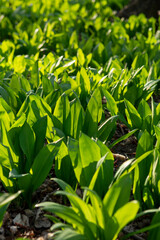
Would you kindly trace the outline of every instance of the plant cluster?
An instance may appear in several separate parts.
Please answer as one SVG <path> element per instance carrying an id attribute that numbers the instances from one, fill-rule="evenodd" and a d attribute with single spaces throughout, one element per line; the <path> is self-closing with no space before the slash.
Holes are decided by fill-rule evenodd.
<path id="1" fill-rule="evenodd" d="M 122 8 L 128 1 L 104 0 L 70 0 L 44 1 L 0 0 L 0 98 L 0 180 L 7 192 L 0 195 L 0 224 L 2 225 L 3 216 L 10 202 L 17 197 L 32 208 L 32 193 L 38 189 L 47 177 L 54 163 L 55 180 L 63 190 L 56 193 L 66 196 L 70 202 L 70 206 L 47 202 L 36 205 L 60 217 L 47 216 L 55 223 L 51 230 L 56 230 L 55 239 L 85 239 L 116 240 L 120 232 L 128 223 L 145 214 L 150 214 L 152 219 L 150 226 L 139 231 L 149 231 L 148 240 L 159 239 L 160 233 L 159 212 L 160 202 L 160 104 L 156 100 L 159 93 L 160 73 L 160 27 L 154 18 L 147 19 L 144 15 L 132 16 L 126 20 L 116 17 L 114 10 Z M 114 175 L 114 158 L 112 152 L 112 146 L 134 134 L 138 141 L 135 159 L 130 159 L 120 166 Z M 116 141 L 112 141 L 118 122 L 124 123 L 129 129 L 128 133 Z M 76 193 L 77 186 L 81 188 L 83 195 L 81 199 Z M 61 222 L 59 218 L 66 222 Z"/>

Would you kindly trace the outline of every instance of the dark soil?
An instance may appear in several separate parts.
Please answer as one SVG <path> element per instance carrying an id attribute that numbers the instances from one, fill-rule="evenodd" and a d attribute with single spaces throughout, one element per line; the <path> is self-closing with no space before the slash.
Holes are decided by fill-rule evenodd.
<path id="1" fill-rule="evenodd" d="M 119 11 L 117 15 L 121 18 L 124 17 L 124 18 L 128 18 L 132 15 L 139 15 L 141 13 L 145 14 L 147 18 L 154 17 L 158 19 L 160 12 L 160 1 L 158 0 L 131 0 L 128 5 L 124 7 L 121 11 Z"/>

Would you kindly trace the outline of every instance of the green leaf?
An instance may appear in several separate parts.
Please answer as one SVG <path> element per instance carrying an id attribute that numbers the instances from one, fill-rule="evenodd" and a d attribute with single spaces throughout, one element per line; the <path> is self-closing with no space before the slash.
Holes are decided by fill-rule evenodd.
<path id="1" fill-rule="evenodd" d="M 68 143 L 69 154 L 71 159 L 75 174 L 77 179 L 81 186 L 89 186 L 90 181 L 93 176 L 96 169 L 96 165 L 97 163 L 100 159 L 101 158 L 100 149 L 97 144 L 86 135 L 82 133 L 79 139 L 79 145 L 77 140 L 75 140 L 71 138 L 69 138 Z"/>
<path id="2" fill-rule="evenodd" d="M 116 116 L 113 116 L 107 119 L 101 124 L 100 125 L 98 128 L 98 139 L 100 139 L 102 141 L 107 141 L 111 133 L 115 130 L 116 126 L 116 121 L 118 118 L 117 114 Z"/>
<path id="3" fill-rule="evenodd" d="M 47 124 L 47 116 L 45 116 L 41 118 L 33 125 L 33 129 L 35 134 L 36 139 L 35 142 L 34 152 L 34 156 L 36 156 L 43 146 L 44 146 L 46 134 Z"/>
<path id="4" fill-rule="evenodd" d="M 83 128 L 83 132 L 87 134 L 88 136 L 93 137 L 97 137 L 98 128 L 98 124 L 101 119 L 102 115 L 102 99 L 101 94 L 99 88 L 97 88 L 94 92 L 88 103 L 86 112 L 84 124 Z"/>
<path id="5" fill-rule="evenodd" d="M 3 98 L 0 98 L 0 111 L 4 112 L 3 111 L 4 109 L 7 114 L 8 114 L 8 115 L 11 123 L 12 125 L 15 118 L 15 116 L 11 108 L 6 102 Z M 6 124 L 7 124 L 6 120 L 5 123 Z"/>
<path id="6" fill-rule="evenodd" d="M 93 207 L 91 207 L 82 200 L 81 198 L 74 194 L 68 193 L 63 191 L 59 191 L 58 194 L 62 194 L 67 196 L 70 201 L 73 208 L 74 209 L 76 209 L 81 220 L 83 224 L 84 227 L 85 225 L 85 230 L 84 228 L 83 232 L 88 238 L 89 239 L 94 239 L 94 236 L 97 231 L 96 218 L 95 213 Z"/>
<path id="7" fill-rule="evenodd" d="M 16 191 L 16 187 L 17 187 L 13 181 L 9 179 L 9 175 L 10 169 L 9 169 L 6 167 L 2 165 L 0 165 L 0 176 L 2 177 L 0 177 L 3 184 L 4 185 L 8 192 L 13 193 Z"/>
<path id="8" fill-rule="evenodd" d="M 38 154 L 34 160 L 30 172 L 32 175 L 32 191 L 35 191 L 43 182 L 46 178 L 53 164 L 54 157 L 55 157 L 59 149 L 62 139 L 60 139 L 56 142 L 54 142 L 43 147 Z"/>
<path id="9" fill-rule="evenodd" d="M 114 226 L 112 221 L 111 221 L 107 224 L 106 229 L 106 235 L 107 239 L 114 240 L 116 240 L 120 231 L 131 221 L 134 220 L 139 209 L 139 205 L 138 201 L 133 201 L 126 203 L 126 204 L 117 210 L 113 217 L 115 223 Z M 112 229 L 112 231 L 109 230 Z"/>
<path id="10" fill-rule="evenodd" d="M 23 55 L 21 56 L 16 56 L 14 59 L 14 63 L 13 61 L 14 67 L 14 71 L 19 73 L 23 73 L 25 71 L 26 65 L 25 59 Z"/>
<path id="11" fill-rule="evenodd" d="M 28 79 L 22 76 L 20 77 L 21 89 L 21 90 L 25 90 L 23 91 L 27 92 L 31 91 L 31 87 L 29 83 Z"/>
<path id="12" fill-rule="evenodd" d="M 34 151 L 35 145 L 35 135 L 33 131 L 27 122 L 25 122 L 22 127 L 20 133 L 19 137 L 20 145 L 23 151 L 27 158 L 25 164 L 24 169 L 27 173 L 28 172 L 33 162 Z"/>
<path id="13" fill-rule="evenodd" d="M 85 57 L 83 52 L 82 49 L 79 48 L 77 52 L 78 64 L 79 62 L 80 66 L 83 66 L 85 62 Z"/>
<path id="14" fill-rule="evenodd" d="M 9 152 L 9 148 L 5 146 L 0 143 L 0 164 L 7 167 L 7 168 L 12 169 L 10 168 L 14 165 L 12 165 L 12 161 L 10 161 L 10 157 L 11 157 Z"/>
<path id="15" fill-rule="evenodd" d="M 149 188 L 149 186 L 145 186 L 143 190 L 143 200 L 145 204 L 148 208 L 153 209 L 155 205 L 153 198 L 152 193 Z"/>
<path id="16" fill-rule="evenodd" d="M 109 146 L 110 149 L 114 148 L 112 147 L 114 146 L 120 142 L 128 138 L 134 134 L 138 129 L 134 129 L 136 130 L 133 130 L 126 134 L 116 140 L 111 144 Z"/>
<path id="17" fill-rule="evenodd" d="M 141 117 L 136 109 L 129 101 L 125 99 L 126 110 L 126 114 L 129 125 L 133 128 L 136 128 L 141 129 L 142 121 Z"/>
<path id="18" fill-rule="evenodd" d="M 18 120 L 13 123 L 15 124 L 13 124 L 8 132 L 8 139 L 10 140 L 10 144 L 9 147 L 13 150 L 12 155 L 13 157 L 13 152 L 14 152 L 16 156 L 21 156 L 22 152 L 20 145 L 19 136 L 21 129 L 21 128 L 26 120 L 26 118 L 25 114 L 22 114 L 20 118 L 18 118 Z M 14 162 L 16 162 L 15 159 L 14 157 Z"/>
<path id="19" fill-rule="evenodd" d="M 110 111 L 112 116 L 117 115 L 118 111 L 118 108 L 116 103 L 114 99 L 110 93 L 102 87 L 101 88 L 101 92 L 102 90 L 104 97 L 105 95 L 106 101 L 107 109 Z"/>
<path id="20" fill-rule="evenodd" d="M 113 216 L 117 210 L 121 208 L 124 204 L 126 204 L 129 200 L 131 189 L 132 183 L 130 174 L 126 174 L 117 180 L 108 191 L 105 196 L 103 200 L 104 208 L 104 210 L 106 214 L 106 216 Z M 106 223 L 107 225 L 107 222 Z"/>
<path id="21" fill-rule="evenodd" d="M 54 127 L 58 128 L 64 132 L 66 128 L 67 131 L 69 127 L 69 125 L 66 126 L 66 122 L 70 112 L 70 104 L 68 98 L 65 94 L 62 94 L 62 96 L 60 96 L 56 104 L 53 115 L 53 119 Z"/>
<path id="22" fill-rule="evenodd" d="M 145 181 L 149 173 L 151 164 L 152 164 L 153 158 L 153 157 L 154 156 L 150 155 L 144 159 L 136 166 L 134 176 L 134 181 L 133 192 L 138 200 L 141 201 L 142 201 L 142 194 Z M 153 139 L 152 139 L 150 134 L 145 130 L 141 136 L 141 138 L 139 139 L 137 148 L 136 153 L 136 158 L 140 157 L 141 156 L 145 153 L 153 149 Z"/>
<path id="23" fill-rule="evenodd" d="M 153 150 L 149 151 L 148 151 L 133 161 L 132 160 L 131 165 L 129 169 L 128 168 L 128 173 L 129 173 L 134 170 L 137 165 L 151 154 L 153 154 Z"/>
<path id="24" fill-rule="evenodd" d="M 29 205 L 30 208 L 31 206 L 31 199 L 32 193 L 31 189 L 32 183 L 32 177 L 30 173 L 23 174 L 19 174 L 16 169 L 12 169 L 12 170 L 9 174 L 9 178 L 11 179 L 15 179 L 18 187 L 18 189 L 22 190 L 22 194 L 25 199 L 26 200 L 28 205 Z"/>
<path id="25" fill-rule="evenodd" d="M 81 185 L 85 186 L 89 186 L 89 184 L 94 173 L 96 169 L 96 165 L 98 161 L 99 161 L 101 157 L 100 150 L 96 143 L 92 140 L 86 135 L 82 133 L 80 138 L 79 139 L 79 149 L 81 165 L 82 166 L 80 170 L 81 170 L 80 178 L 79 180 Z"/>
<path id="26" fill-rule="evenodd" d="M 94 191 L 91 190 L 89 186 L 89 189 L 87 188 L 84 189 L 89 192 L 86 193 L 88 194 L 91 201 L 91 203 L 94 208 L 95 213 L 97 220 L 98 230 L 99 228 L 101 232 L 100 235 L 103 236 L 104 234 L 105 222 L 105 218 L 102 210 L 103 208 L 102 200 L 101 199 L 98 194 Z"/>
<path id="27" fill-rule="evenodd" d="M 56 177 L 61 179 L 70 184 L 70 185 L 74 187 L 75 186 L 77 181 L 76 180 L 75 176 L 74 171 L 71 160 L 69 156 L 68 149 L 64 142 L 62 142 L 58 152 L 55 158 L 55 171 Z"/>
<path id="28" fill-rule="evenodd" d="M 89 94 L 91 89 L 90 79 L 89 78 L 86 72 L 85 68 L 82 67 L 80 73 L 80 83 L 78 83 L 78 85 L 81 84 L 82 94 L 84 93 L 84 92 Z"/>
<path id="29" fill-rule="evenodd" d="M 39 60 L 35 61 L 34 65 L 32 67 L 31 76 L 30 83 L 32 84 L 32 88 L 37 88 L 39 85 L 39 72 L 38 65 L 38 61 Z"/>
<path id="30" fill-rule="evenodd" d="M 53 86 L 50 80 L 44 75 L 42 77 L 43 94 L 46 96 L 53 91 Z"/>
<path id="31" fill-rule="evenodd" d="M 70 115 L 67 122 L 68 123 L 67 125 L 69 129 L 69 131 L 68 131 L 70 136 L 76 139 L 80 138 L 79 137 L 80 132 L 82 129 L 82 127 L 84 123 L 84 111 L 81 104 L 80 105 L 80 101 L 76 99 L 74 99 L 71 104 L 70 113 Z"/>
<path id="32" fill-rule="evenodd" d="M 151 110 L 147 102 L 146 102 L 143 98 L 138 106 L 138 111 L 140 115 L 143 119 L 147 117 L 147 116 L 152 114 Z"/>

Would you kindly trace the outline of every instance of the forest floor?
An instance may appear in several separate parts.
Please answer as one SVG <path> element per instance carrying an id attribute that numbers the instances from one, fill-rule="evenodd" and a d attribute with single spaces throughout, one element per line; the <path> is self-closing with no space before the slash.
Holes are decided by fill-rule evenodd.
<path id="1" fill-rule="evenodd" d="M 54 224 L 43 215 L 45 214 L 42 210 L 35 208 L 31 209 L 27 209 L 25 206 L 20 208 L 15 205 L 12 202 L 5 215 L 3 225 L 0 229 L 0 240 L 11 240 L 19 238 L 24 238 L 32 239 L 45 240 L 49 239 L 54 236 L 50 231 L 50 227 Z M 55 196 L 54 193 L 60 188 L 51 178 L 55 177 L 54 170 L 54 165 L 49 175 L 49 176 L 37 191 L 33 195 L 32 203 L 38 203 L 46 201 L 53 201 L 62 204 L 64 203 L 62 197 L 58 195 Z M 129 138 L 117 144 L 112 150 L 114 158 L 114 173 L 123 162 L 129 159 L 134 158 L 136 153 L 137 141 L 135 136 L 130 136 Z M 125 227 L 118 237 L 121 237 L 128 233 L 142 228 L 150 224 L 150 219 L 146 217 L 135 221 Z M 121 137 L 129 132 L 128 128 L 123 124 L 117 122 L 117 129 L 113 137 L 113 141 Z M 137 239 L 139 240 L 143 240 L 147 239 L 147 233 L 136 235 L 129 239 L 131 240 Z M 1 192 L 4 192 L 3 186 L 1 186 Z"/>
<path id="2" fill-rule="evenodd" d="M 49 239 L 54 235 L 50 231 L 50 227 L 52 226 L 52 222 L 45 217 L 43 211 L 37 208 L 29 209 L 25 207 L 18 207 L 12 202 L 5 215 L 2 227 L 0 229 L 0 240 L 11 240 L 19 238 L 24 238 L 41 240 L 45 240 Z M 56 196 L 54 194 L 59 188 L 58 186 L 51 178 L 55 177 L 54 170 L 54 165 L 48 177 L 38 190 L 34 193 L 33 197 L 32 202 L 37 204 L 38 203 L 46 201 L 52 201 L 57 202 L 63 204 L 63 199 L 60 195 Z M 114 157 L 114 173 L 124 161 L 134 158 L 136 153 L 137 141 L 135 136 L 132 136 L 127 139 L 121 142 L 115 146 L 112 150 Z M 142 228 L 150 224 L 150 218 L 146 216 L 134 221 L 130 224 L 125 227 L 118 237 L 121 237 L 128 233 Z M 121 137 L 129 131 L 127 127 L 123 124 L 117 122 L 117 129 L 112 139 L 115 140 Z M 131 240 L 143 240 L 147 239 L 147 232 L 142 234 L 135 235 L 129 239 Z M 5 192 L 5 191 L 2 185 L 0 185 L 0 192 Z M 126 13 L 127 8 L 126 6 L 125 11 Z M 122 16 L 122 11 L 120 13 Z"/>

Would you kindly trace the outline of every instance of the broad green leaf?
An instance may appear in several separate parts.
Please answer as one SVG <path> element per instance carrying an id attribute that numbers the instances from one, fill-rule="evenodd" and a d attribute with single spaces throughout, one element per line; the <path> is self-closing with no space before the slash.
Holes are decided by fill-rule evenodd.
<path id="1" fill-rule="evenodd" d="M 19 111 L 17 115 L 18 117 L 22 115 L 22 113 L 26 113 L 27 123 L 32 127 L 35 122 L 39 120 L 38 119 L 47 115 L 47 128 L 46 137 L 50 139 L 51 139 L 52 135 L 52 133 L 51 135 L 53 125 L 52 118 L 52 112 L 50 107 L 42 98 L 37 95 L 30 95 L 26 98 L 25 102 L 22 105 L 20 110 Z"/>
<path id="2" fill-rule="evenodd" d="M 7 190 L 8 192 L 13 193 L 16 191 L 16 186 L 14 182 L 15 181 L 13 181 L 9 179 L 9 175 L 10 169 L 9 169 L 2 165 L 0 165 L 0 176 L 2 177 L 0 177 L 3 184 Z"/>
<path id="3" fill-rule="evenodd" d="M 72 186 L 74 187 L 75 186 L 77 181 L 76 180 L 75 176 L 74 171 L 71 160 L 69 156 L 68 149 L 64 142 L 62 142 L 58 152 L 55 158 L 55 173 L 57 178 L 59 178 L 68 183 Z"/>
<path id="4" fill-rule="evenodd" d="M 149 133 L 151 133 L 152 121 L 153 117 L 152 116 L 152 112 L 147 102 L 143 99 L 142 100 L 139 105 L 138 107 L 138 111 L 142 119 L 142 130 L 143 130 L 147 129 Z"/>
<path id="5" fill-rule="evenodd" d="M 144 185 L 143 194 L 143 200 L 145 204 L 149 209 L 153 209 L 155 205 L 153 198 L 152 193 L 149 188 L 150 187 L 146 185 L 145 187 Z"/>
<path id="6" fill-rule="evenodd" d="M 85 235 L 90 239 L 94 239 L 94 237 L 97 231 L 96 218 L 96 216 L 93 207 L 90 207 L 90 205 L 86 204 L 81 198 L 74 194 L 68 193 L 63 191 L 59 191 L 58 194 L 62 194 L 67 196 L 70 201 L 73 208 L 74 209 L 76 209 L 81 220 L 84 226 L 85 226 L 84 231 Z"/>
<path id="7" fill-rule="evenodd" d="M 95 188 L 95 185 L 97 181 L 98 177 L 100 174 L 100 170 L 101 170 L 103 174 L 103 169 L 104 171 L 102 164 L 104 163 L 106 156 L 107 158 L 107 152 L 106 155 L 103 156 L 97 163 L 97 165 L 96 170 L 91 180 L 89 185 L 89 189 L 92 190 Z M 101 195 L 103 194 L 103 189 L 104 183 L 102 177 L 100 176 L 101 178 L 99 179 L 100 183 L 101 184 L 97 184 L 98 186 L 96 190 L 98 190 L 95 192 L 98 192 L 100 196 Z M 103 185 L 102 187 L 102 183 L 103 181 Z M 102 165 L 102 170 L 101 168 Z M 104 186 L 107 187 L 109 186 Z M 98 188 L 99 187 L 101 188 Z"/>
<path id="8" fill-rule="evenodd" d="M 141 117 L 136 109 L 129 101 L 125 99 L 126 110 L 126 114 L 129 125 L 133 128 L 136 128 L 141 129 L 142 121 Z"/>
<path id="9" fill-rule="evenodd" d="M 71 102 L 70 113 L 69 118 L 67 120 L 68 125 L 67 123 L 67 125 L 69 129 L 68 131 L 70 136 L 76 139 L 80 138 L 79 137 L 80 132 L 82 129 L 82 127 L 84 123 L 84 111 L 79 101 L 80 100 L 75 99 Z"/>
<path id="10" fill-rule="evenodd" d="M 151 164 L 152 164 L 153 157 L 154 156 L 150 155 L 144 159 L 136 166 L 134 176 L 134 182 L 133 191 L 136 197 L 140 202 L 141 196 L 143 190 L 144 183 L 149 173 Z M 138 142 L 137 150 L 136 151 L 136 158 L 140 157 L 141 156 L 145 153 L 153 149 L 153 139 L 152 139 L 150 134 L 145 130 L 142 135 Z"/>
<path id="11" fill-rule="evenodd" d="M 131 165 L 129 169 L 127 169 L 129 170 L 124 173 L 126 174 L 128 172 L 129 173 L 133 171 L 138 164 L 150 155 L 153 154 L 153 150 L 149 151 L 148 151 L 143 154 L 139 157 L 133 161 L 132 160 Z"/>
<path id="12" fill-rule="evenodd" d="M 147 66 L 148 64 L 148 55 L 145 51 L 145 53 L 141 53 L 137 54 L 132 63 L 132 67 L 134 70 L 141 67 L 142 65 Z"/>
<path id="13" fill-rule="evenodd" d="M 32 85 L 32 87 L 33 89 L 38 87 L 39 85 L 39 72 L 38 65 L 38 61 L 36 61 L 32 67 L 31 76 L 30 82 Z"/>
<path id="14" fill-rule="evenodd" d="M 14 152 L 13 149 L 13 144 L 14 146 L 13 141 L 12 143 L 9 135 L 5 127 L 5 125 L 2 121 L 1 123 L 1 137 L 2 145 L 3 145 L 8 148 L 8 154 L 11 167 L 13 167 L 14 163 L 16 164 L 18 162 L 18 158 Z"/>
<path id="15" fill-rule="evenodd" d="M 12 155 L 13 157 L 13 153 L 14 151 L 15 155 L 20 156 L 22 152 L 20 145 L 19 136 L 21 128 L 26 120 L 26 118 L 25 114 L 22 114 L 20 118 L 17 119 L 17 121 L 15 121 L 8 132 L 8 139 L 10 139 L 10 146 L 12 149 L 13 150 Z M 15 163 L 15 159 L 14 157 L 14 161 Z"/>
<path id="16" fill-rule="evenodd" d="M 138 106 L 138 111 L 141 117 L 142 119 L 143 117 L 143 119 L 147 117 L 147 116 L 152 114 L 151 110 L 147 102 L 146 102 L 143 98 Z"/>
<path id="17" fill-rule="evenodd" d="M 44 98 L 46 102 L 51 108 L 53 111 L 55 107 L 57 101 L 60 96 L 60 90 L 58 89 L 56 90 L 51 91 L 45 98 Z"/>
<path id="18" fill-rule="evenodd" d="M 17 75 L 13 75 L 10 82 L 9 86 L 18 94 L 21 90 L 20 80 L 19 79 Z"/>
<path id="19" fill-rule="evenodd" d="M 113 168 L 114 158 L 112 152 L 108 149 L 109 148 L 100 141 L 98 139 L 96 142 L 97 144 L 100 148 L 101 158 L 97 163 L 96 167 L 96 171 L 94 175 L 91 182 L 93 181 L 93 184 L 95 180 L 95 186 L 94 190 L 98 193 L 101 198 L 103 198 L 107 191 L 110 185 L 113 178 Z M 100 172 L 96 173 L 98 171 Z M 102 184 L 103 181 L 103 186 Z M 97 174 L 97 177 L 96 175 Z"/>
<path id="20" fill-rule="evenodd" d="M 44 96 L 46 96 L 51 92 L 53 91 L 53 86 L 50 80 L 44 75 L 42 76 L 42 80 L 43 92 Z"/>
<path id="21" fill-rule="evenodd" d="M 94 92 L 88 103 L 86 111 L 84 124 L 83 128 L 83 132 L 87 134 L 88 136 L 92 137 L 96 137 L 97 135 L 98 128 L 98 124 L 101 119 L 102 115 L 102 101 L 101 94 L 99 88 L 97 88 Z"/>
<path id="22" fill-rule="evenodd" d="M 77 56 L 79 65 L 82 66 L 84 65 L 85 61 L 85 57 L 83 52 L 82 49 L 79 48 L 77 52 Z"/>
<path id="23" fill-rule="evenodd" d="M 19 80 L 21 85 L 21 90 L 25 90 L 23 91 L 27 92 L 31 91 L 31 87 L 27 78 L 23 77 L 23 75 L 22 75 Z"/>
<path id="24" fill-rule="evenodd" d="M 16 56 L 14 59 L 14 63 L 13 61 L 14 67 L 14 71 L 18 73 L 23 73 L 24 72 L 26 67 L 26 63 L 25 59 L 23 55 L 22 56 L 18 55 L 20 56 Z"/>
<path id="25" fill-rule="evenodd" d="M 91 89 L 90 79 L 89 78 L 85 69 L 82 67 L 80 73 L 80 83 L 78 83 L 78 85 L 81 84 L 82 92 L 82 93 L 85 92 L 89 94 Z"/>
<path id="26" fill-rule="evenodd" d="M 1 126 L 3 122 L 4 126 L 5 124 L 5 129 L 8 130 L 9 130 L 11 123 L 9 116 L 7 113 L 8 112 L 2 111 L 0 111 L 0 116 Z M 4 141 L 3 138 L 2 141 Z"/>
<path id="27" fill-rule="evenodd" d="M 10 123 L 11 121 L 12 125 L 15 118 L 15 116 L 11 108 L 3 98 L 0 98 L 0 111 L 4 112 L 3 111 L 4 109 L 7 113 L 10 119 Z M 8 124 L 6 122 L 5 120 L 5 124 Z"/>
<path id="28" fill-rule="evenodd" d="M 35 156 L 36 156 L 43 146 L 44 146 L 46 134 L 47 124 L 47 116 L 45 116 L 41 118 L 33 125 L 33 129 L 35 134 L 36 139 L 35 140 L 34 155 Z"/>
<path id="29" fill-rule="evenodd" d="M 2 96 L 9 106 L 11 106 L 12 111 L 15 113 L 17 112 L 19 108 L 22 103 L 20 99 L 17 95 L 15 91 L 14 93 L 14 89 L 13 91 L 9 86 L 6 85 L 8 84 L 3 84 L 2 87 L 0 85 L 0 94 L 2 94 Z M 4 96 L 3 93 L 6 92 L 6 93 Z M 2 89 L 2 93 L 1 91 Z"/>
<path id="30" fill-rule="evenodd" d="M 91 201 L 91 203 L 94 209 L 96 217 L 97 217 L 97 224 L 101 232 L 102 237 L 104 233 L 105 223 L 105 219 L 102 209 L 103 209 L 102 205 L 102 201 L 98 194 L 90 189 L 90 186 L 88 190 L 88 188 L 84 189 L 89 192 L 87 192 Z"/>
<path id="31" fill-rule="evenodd" d="M 35 191 L 43 182 L 46 178 L 53 164 L 54 157 L 55 157 L 57 153 L 62 140 L 61 139 L 56 142 L 54 142 L 43 147 L 35 158 L 31 167 L 30 172 L 32 175 L 32 191 Z"/>
<path id="32" fill-rule="evenodd" d="M 109 222 L 106 227 L 106 235 L 107 239 L 114 240 L 116 240 L 119 233 L 130 221 L 134 220 L 139 209 L 139 203 L 136 201 L 132 201 L 127 203 L 116 211 L 113 217 L 114 221 L 114 225 L 112 221 L 109 221 Z"/>
<path id="33" fill-rule="evenodd" d="M 9 105 L 9 94 L 1 85 L 0 88 L 0 96 L 5 100 L 8 105 Z"/>
<path id="34" fill-rule="evenodd" d="M 5 146 L 0 143 L 0 164 L 8 168 L 9 169 L 11 169 L 13 166 L 13 159 L 12 161 L 11 156 L 9 148 Z"/>
<path id="35" fill-rule="evenodd" d="M 117 180 L 108 191 L 105 196 L 103 200 L 104 210 L 106 214 L 106 218 L 109 214 L 110 217 L 114 215 L 118 209 L 119 209 L 129 201 L 130 194 L 131 190 L 132 183 L 130 174 L 126 174 Z M 107 217 L 106 220 L 107 221 Z M 107 222 L 105 223 L 107 224 Z"/>
<path id="36" fill-rule="evenodd" d="M 24 167 L 24 171 L 25 169 L 26 173 L 28 172 L 33 162 L 33 159 L 35 147 L 35 135 L 32 129 L 27 122 L 25 122 L 22 127 L 20 133 L 19 137 L 20 145 L 23 151 L 23 152 L 26 156 L 26 159 L 27 157 Z"/>
<path id="37" fill-rule="evenodd" d="M 69 115 L 70 109 L 70 104 L 68 98 L 64 93 L 62 96 L 60 96 L 57 102 L 54 110 L 53 117 L 54 127 L 58 128 L 63 131 L 66 129 L 66 131 L 69 127 L 69 125 L 65 126 L 67 119 Z"/>
<path id="38" fill-rule="evenodd" d="M 80 180 L 82 172 L 82 164 L 80 159 L 79 148 L 79 143 L 78 141 L 74 139 L 69 137 L 68 140 L 67 144 L 68 150 L 69 155 L 72 163 L 72 165 L 74 169 L 75 175 L 78 181 L 79 183 L 80 181 Z"/>
<path id="39" fill-rule="evenodd" d="M 100 125 L 98 128 L 98 139 L 100 139 L 102 141 L 107 141 L 111 133 L 114 132 L 114 131 L 116 127 L 116 121 L 118 118 L 117 114 L 116 116 L 113 116 L 107 119 L 101 124 Z"/>
<path id="40" fill-rule="evenodd" d="M 30 208 L 31 206 L 31 199 L 32 193 L 31 189 L 32 183 L 32 177 L 30 173 L 23 174 L 19 174 L 16 169 L 13 169 L 9 174 L 9 178 L 11 179 L 15 179 L 16 182 L 19 189 L 22 190 L 22 194 L 24 198 L 29 206 Z"/>
<path id="41" fill-rule="evenodd" d="M 89 186 L 90 181 L 94 174 L 96 169 L 96 165 L 97 163 L 100 159 L 101 158 L 100 149 L 97 144 L 86 135 L 82 133 L 79 139 L 79 145 L 77 140 L 75 140 L 71 138 L 69 138 L 68 143 L 69 155 L 71 159 L 75 174 L 77 179 L 81 186 Z"/>
<path id="42" fill-rule="evenodd" d="M 107 109 L 110 111 L 112 116 L 117 115 L 118 111 L 118 108 L 116 103 L 114 99 L 110 93 L 102 87 L 101 88 L 101 92 L 102 90 L 104 97 L 105 95 L 106 101 Z"/>
<path id="43" fill-rule="evenodd" d="M 81 185 L 85 186 L 89 186 L 89 184 L 94 173 L 96 169 L 96 165 L 97 163 L 100 159 L 101 158 L 100 149 L 97 144 L 86 135 L 82 133 L 80 138 L 79 139 L 79 149 L 80 159 L 82 166 L 80 178 L 79 180 Z"/>

